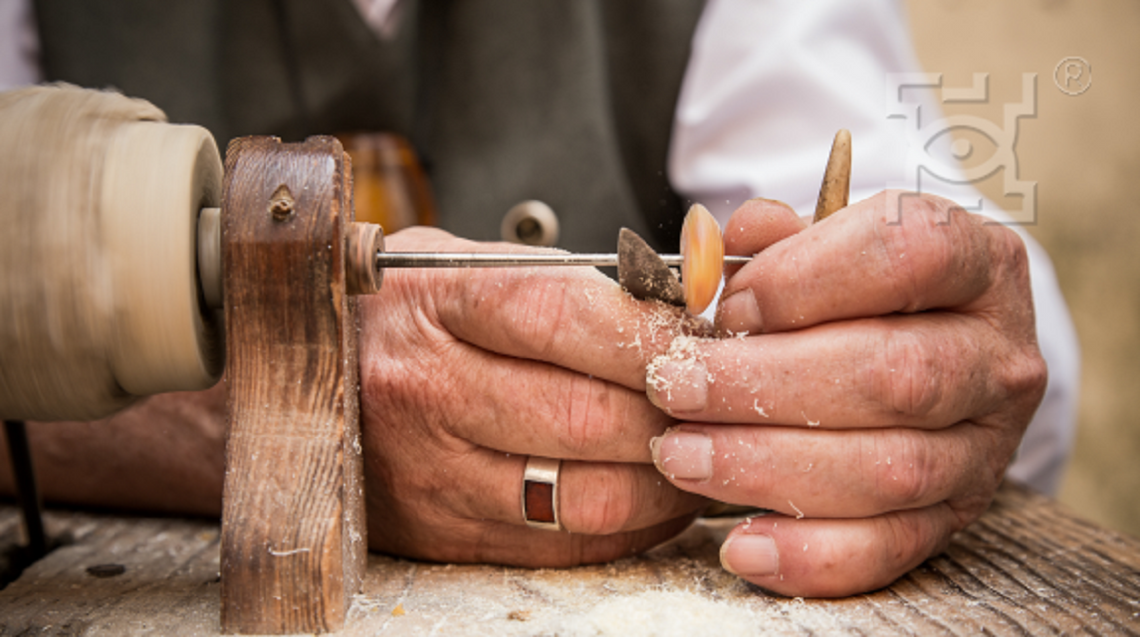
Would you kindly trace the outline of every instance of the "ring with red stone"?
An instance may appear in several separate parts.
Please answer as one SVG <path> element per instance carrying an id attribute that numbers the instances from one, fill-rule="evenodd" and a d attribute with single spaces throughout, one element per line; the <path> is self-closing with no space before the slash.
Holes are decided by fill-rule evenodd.
<path id="1" fill-rule="evenodd" d="M 527 459 L 521 494 L 521 501 L 524 521 L 530 528 L 558 531 L 564 530 L 560 522 L 558 510 L 558 484 L 561 464 L 561 460 L 532 456 Z"/>

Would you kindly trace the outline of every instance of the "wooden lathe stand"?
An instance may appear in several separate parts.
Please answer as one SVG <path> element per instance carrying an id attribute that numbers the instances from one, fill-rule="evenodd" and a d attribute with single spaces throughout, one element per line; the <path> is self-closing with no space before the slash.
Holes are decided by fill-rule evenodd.
<path id="1" fill-rule="evenodd" d="M 225 633 L 321 633 L 342 627 L 353 594 L 360 590 L 367 552 L 359 417 L 355 301 L 346 289 L 346 239 L 353 231 L 351 166 L 337 139 L 317 136 L 298 144 L 284 144 L 275 138 L 251 137 L 234 140 L 227 151 L 222 214 L 222 243 L 226 345 L 227 444 L 221 547 L 221 625 Z"/>

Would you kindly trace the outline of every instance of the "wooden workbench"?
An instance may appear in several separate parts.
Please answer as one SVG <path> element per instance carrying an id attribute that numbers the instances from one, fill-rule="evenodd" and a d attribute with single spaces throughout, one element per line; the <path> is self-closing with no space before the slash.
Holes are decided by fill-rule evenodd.
<path id="1" fill-rule="evenodd" d="M 930 560 L 885 590 L 842 600 L 808 600 L 773 597 L 721 570 L 717 557 L 719 544 L 732 521 L 703 520 L 677 539 L 645 555 L 605 565 L 559 570 L 427 564 L 370 554 L 363 592 L 355 597 L 344 635 L 627 635 L 874 634 L 1140 634 L 1140 540 L 1111 532 L 1079 519 L 1054 502 L 1007 483 L 988 514 L 956 537 L 948 551 Z M 216 634 L 219 629 L 219 527 L 215 521 L 105 515 L 54 510 L 46 517 L 49 531 L 66 542 L 0 592 L 0 635 L 43 635 Z M 0 550 L 16 542 L 19 518 L 13 506 L 0 506 Z M 87 567 L 108 564 L 125 566 L 122 575 L 100 578 L 87 573 Z"/>

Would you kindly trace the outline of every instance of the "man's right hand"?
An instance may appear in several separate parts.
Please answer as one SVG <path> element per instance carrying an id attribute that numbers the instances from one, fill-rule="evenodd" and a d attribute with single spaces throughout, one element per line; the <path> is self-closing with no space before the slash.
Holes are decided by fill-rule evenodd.
<path id="1" fill-rule="evenodd" d="M 502 563 L 532 566 L 563 566 L 610 560 L 647 549 L 683 530 L 707 500 L 674 488 L 653 466 L 648 442 L 675 422 L 649 402 L 645 393 L 646 364 L 669 347 L 676 334 L 702 327 L 682 312 L 653 303 L 635 301 L 595 268 L 387 270 L 381 293 L 361 299 L 361 409 L 371 549 L 437 561 Z M 520 500 L 524 469 L 529 455 L 561 459 L 560 519 L 568 534 L 525 527 Z M 387 244 L 393 251 L 450 251 L 525 250 L 517 246 L 476 244 L 434 229 L 414 228 L 389 236 Z"/>

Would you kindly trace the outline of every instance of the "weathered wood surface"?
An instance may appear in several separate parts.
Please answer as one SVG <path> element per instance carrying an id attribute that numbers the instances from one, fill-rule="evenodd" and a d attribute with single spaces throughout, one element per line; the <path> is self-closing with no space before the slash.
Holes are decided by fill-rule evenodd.
<path id="1" fill-rule="evenodd" d="M 900 634 L 937 635 L 1140 634 L 1140 541 L 1084 522 L 1048 500 L 1007 484 L 984 519 L 957 536 L 946 554 L 935 557 L 887 589 L 843 600 L 803 600 L 772 597 L 720 569 L 716 551 L 731 521 L 703 520 L 677 539 L 642 556 L 604 565 L 561 570 L 427 564 L 370 555 L 362 594 L 356 596 L 341 635 L 601 635 Z M 71 535 L 70 543 L 52 553 L 0 593 L 0 635 L 47 634 L 120 635 L 143 634 L 211 635 L 219 632 L 218 525 L 207 521 L 99 516 L 87 513 L 52 512 L 47 519 L 50 533 Z M 0 545 L 15 542 L 16 509 L 0 507 Z M 86 574 L 85 567 L 108 562 L 126 565 L 125 574 L 103 580 Z"/>
<path id="2" fill-rule="evenodd" d="M 226 339 L 227 437 L 222 536 L 221 625 L 228 632 L 255 633 L 321 632 L 339 628 L 363 577 L 366 549 L 358 411 L 355 302 L 345 294 L 345 233 L 351 221 L 351 169 L 338 141 L 330 137 L 314 137 L 301 144 L 283 144 L 275 138 L 253 137 L 234 140 L 227 151 L 222 219 Z"/>

